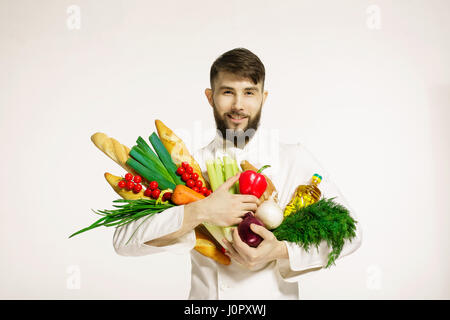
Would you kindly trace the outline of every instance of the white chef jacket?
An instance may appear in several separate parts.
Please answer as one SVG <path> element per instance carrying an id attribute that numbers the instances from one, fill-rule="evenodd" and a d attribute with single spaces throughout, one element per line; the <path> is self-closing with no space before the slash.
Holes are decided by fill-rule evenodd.
<path id="1" fill-rule="evenodd" d="M 289 299 L 299 299 L 298 281 L 302 274 L 326 266 L 330 249 L 324 240 L 317 250 L 314 246 L 307 251 L 297 244 L 285 241 L 290 259 L 277 259 L 254 271 L 250 271 L 233 260 L 229 266 L 222 265 L 194 250 L 196 239 L 194 230 L 189 232 L 170 245 L 162 247 L 149 246 L 146 242 L 179 230 L 183 223 L 184 206 L 175 206 L 149 218 L 141 225 L 130 241 L 126 243 L 141 221 L 136 221 L 116 229 L 113 238 L 114 249 L 119 255 L 130 256 L 139 256 L 163 252 L 190 253 L 191 285 L 189 299 L 204 299 L 245 300 L 256 299 L 260 300 Z M 203 176 L 207 180 L 206 160 L 227 155 L 237 160 L 238 164 L 245 159 L 258 168 L 268 164 L 272 166 L 264 170 L 264 174 L 270 178 L 278 192 L 279 205 L 283 208 L 288 204 L 298 185 L 309 183 L 313 174 L 318 173 L 323 177 L 319 187 L 323 197 L 330 198 L 334 196 L 336 201 L 348 208 L 352 217 L 357 220 L 354 212 L 330 178 L 330 176 L 302 144 L 286 144 L 278 142 L 277 136 L 258 129 L 256 133 L 243 149 L 225 144 L 219 133 L 210 144 L 192 154 L 202 169 Z M 359 248 L 362 238 L 361 225 L 356 223 L 356 237 L 350 241 L 346 240 L 338 260 Z"/>

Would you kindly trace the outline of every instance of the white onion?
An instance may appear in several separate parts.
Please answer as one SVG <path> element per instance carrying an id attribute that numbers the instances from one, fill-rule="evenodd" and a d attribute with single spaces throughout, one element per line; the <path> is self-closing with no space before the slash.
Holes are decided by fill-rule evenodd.
<path id="1" fill-rule="evenodd" d="M 275 201 L 272 195 L 268 200 L 264 201 L 257 209 L 254 215 L 265 224 L 266 228 L 270 230 L 278 227 L 282 222 L 284 218 L 283 212 L 281 208 Z"/>

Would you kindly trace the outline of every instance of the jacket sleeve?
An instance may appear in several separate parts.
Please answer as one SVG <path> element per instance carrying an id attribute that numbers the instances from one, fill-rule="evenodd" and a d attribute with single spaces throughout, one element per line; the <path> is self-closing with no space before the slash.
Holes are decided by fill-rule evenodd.
<path id="1" fill-rule="evenodd" d="M 195 245 L 195 232 L 191 231 L 180 237 L 177 241 L 170 245 L 162 247 L 151 246 L 144 243 L 174 232 L 180 229 L 182 225 L 184 216 L 184 206 L 176 206 L 149 217 L 144 217 L 123 226 L 116 228 L 113 238 L 113 245 L 117 254 L 125 256 L 140 256 L 163 252 L 186 253 L 190 251 Z"/>
<path id="2" fill-rule="evenodd" d="M 361 226 L 354 211 L 332 180 L 328 172 L 326 172 L 317 160 L 306 148 L 299 144 L 295 151 L 295 167 L 294 172 L 301 177 L 303 182 L 296 182 L 297 185 L 305 183 L 314 173 L 318 173 L 323 177 L 319 187 L 322 193 L 322 197 L 329 198 L 335 197 L 334 201 L 338 202 L 348 209 L 352 218 L 356 221 L 355 237 L 350 240 L 345 240 L 342 250 L 336 262 L 346 256 L 354 252 L 361 246 L 362 240 L 362 231 Z M 289 259 L 279 259 L 277 263 L 280 274 L 284 280 L 291 282 L 298 281 L 301 276 L 306 273 L 319 270 L 327 265 L 328 260 L 328 256 L 332 249 L 327 245 L 326 241 L 322 241 L 317 249 L 314 245 L 307 251 L 303 248 L 295 243 L 284 241 L 287 247 Z"/>

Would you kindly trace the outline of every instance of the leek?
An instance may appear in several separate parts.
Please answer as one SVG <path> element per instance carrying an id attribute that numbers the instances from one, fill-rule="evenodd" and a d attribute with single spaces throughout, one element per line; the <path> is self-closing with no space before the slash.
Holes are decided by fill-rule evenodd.
<path id="1" fill-rule="evenodd" d="M 144 150 L 137 146 L 135 146 L 130 150 L 129 155 L 145 167 L 149 169 L 151 169 L 157 172 L 159 172 L 160 176 L 164 177 L 167 180 L 171 182 L 175 182 L 171 176 L 169 174 L 165 167 L 161 167 L 150 158 L 148 156 L 148 152 L 147 154 Z"/>
<path id="2" fill-rule="evenodd" d="M 177 167 L 173 161 L 170 154 L 164 146 L 159 138 L 155 132 L 153 132 L 151 136 L 150 135 L 149 140 L 156 152 L 165 168 L 166 168 L 169 174 L 172 178 L 176 185 L 181 184 L 185 184 L 181 179 L 176 173 L 177 169 Z"/>
<path id="3" fill-rule="evenodd" d="M 126 163 L 131 167 L 138 173 L 147 180 L 150 181 L 157 181 L 161 190 L 167 189 L 169 188 L 173 190 L 176 186 L 174 182 L 168 180 L 157 171 L 152 168 L 148 168 L 143 165 L 139 162 L 132 158 L 129 158 Z"/>

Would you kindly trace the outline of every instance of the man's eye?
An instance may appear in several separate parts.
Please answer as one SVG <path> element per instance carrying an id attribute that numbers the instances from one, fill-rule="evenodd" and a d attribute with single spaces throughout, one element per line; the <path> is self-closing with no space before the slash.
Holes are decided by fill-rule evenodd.
<path id="1" fill-rule="evenodd" d="M 229 90 L 225 91 L 224 90 L 224 94 L 226 94 L 233 93 Z"/>
<path id="2" fill-rule="evenodd" d="M 248 92 L 246 92 L 246 94 L 251 95 L 255 94 L 254 93 L 250 91 Z"/>

